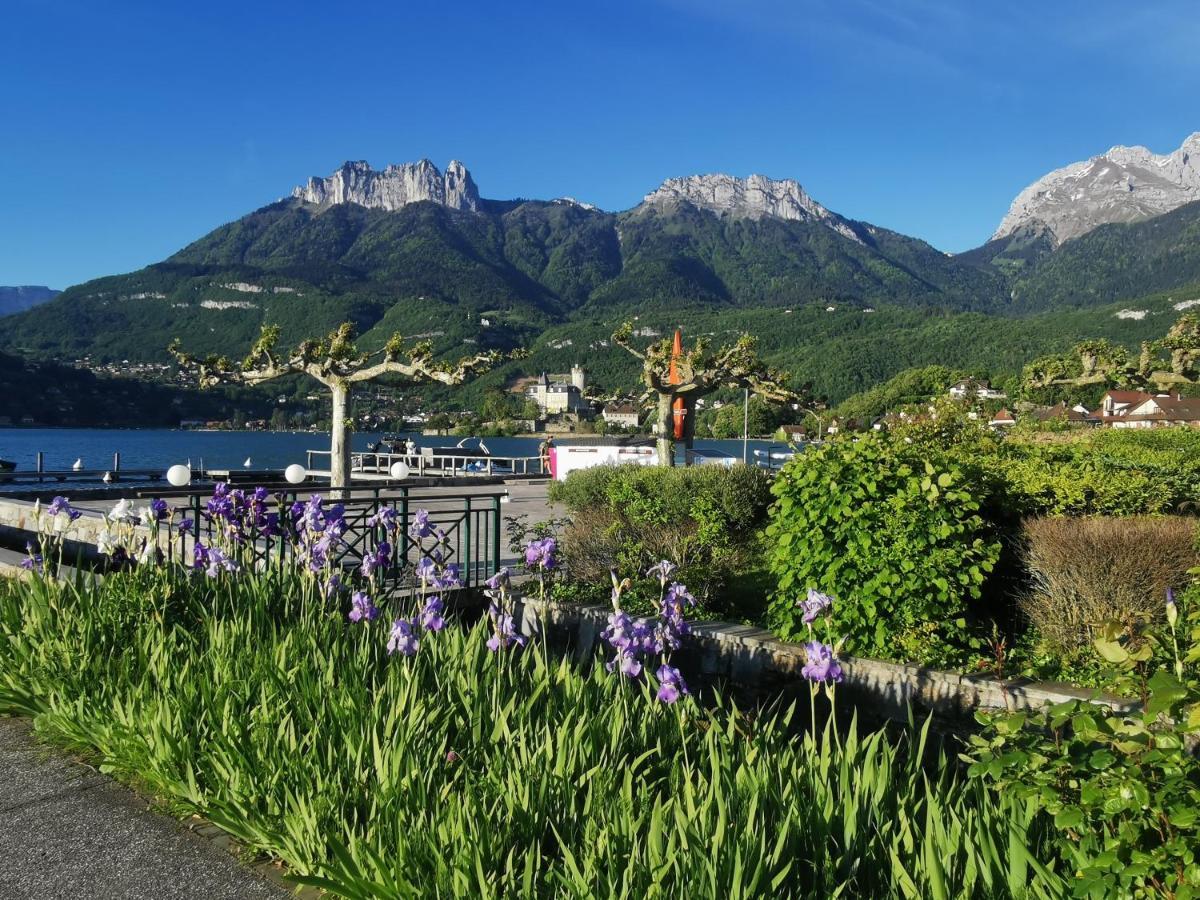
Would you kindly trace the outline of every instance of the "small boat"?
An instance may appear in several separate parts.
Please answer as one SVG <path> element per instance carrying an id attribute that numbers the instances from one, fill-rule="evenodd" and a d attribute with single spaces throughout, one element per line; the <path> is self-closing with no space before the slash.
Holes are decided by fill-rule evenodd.
<path id="1" fill-rule="evenodd" d="M 487 470 L 487 462 L 490 456 L 490 451 L 481 439 L 469 437 L 460 441 L 453 447 L 419 447 L 419 453 L 424 459 L 425 469 L 450 469 L 455 468 L 470 471 L 481 472 Z M 477 443 L 476 447 L 466 446 L 470 440 Z"/>
<path id="2" fill-rule="evenodd" d="M 248 468 L 252 467 L 252 459 L 248 456 L 243 463 L 243 467 Z"/>
<path id="3" fill-rule="evenodd" d="M 77 458 L 77 460 L 73 463 L 72 467 L 73 471 L 81 471 L 84 467 L 82 458 Z"/>

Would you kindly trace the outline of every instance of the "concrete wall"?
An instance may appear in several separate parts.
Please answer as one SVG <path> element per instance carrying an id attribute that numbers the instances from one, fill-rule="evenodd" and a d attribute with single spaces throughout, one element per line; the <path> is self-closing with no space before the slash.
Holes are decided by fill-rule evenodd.
<path id="1" fill-rule="evenodd" d="M 917 716 L 932 712 L 948 722 L 967 722 L 976 709 L 1030 709 L 1074 699 L 1091 700 L 1123 713 L 1138 708 L 1136 702 L 1070 686 L 1022 679 L 1002 680 L 983 675 L 964 675 L 886 661 L 849 657 L 841 659 L 845 680 L 837 691 L 853 706 L 875 718 L 907 720 L 910 705 Z M 800 644 L 782 641 L 760 628 L 721 622 L 694 624 L 693 633 L 673 659 L 694 686 L 718 689 L 752 701 L 791 697 L 808 704 L 808 684 L 801 674 L 805 658 Z M 600 637 L 612 609 L 602 606 L 580 606 L 527 599 L 519 604 L 519 620 L 526 635 L 545 633 L 547 641 L 587 665 L 601 655 L 613 655 Z M 0 537 L 11 547 L 23 547 L 26 539 L 37 538 L 32 503 L 0 499 Z M 105 524 L 100 516 L 84 515 L 67 529 L 66 560 L 76 559 L 76 553 L 92 550 Z M 477 616 L 483 607 L 480 597 L 462 596 L 456 605 Z"/>

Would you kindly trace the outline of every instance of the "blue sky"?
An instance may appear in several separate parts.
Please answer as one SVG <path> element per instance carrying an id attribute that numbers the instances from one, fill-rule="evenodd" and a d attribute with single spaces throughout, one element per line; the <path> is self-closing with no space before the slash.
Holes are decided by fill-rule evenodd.
<path id="1" fill-rule="evenodd" d="M 986 240 L 1019 190 L 1044 172 L 1123 142 L 1169 152 L 1200 125 L 1200 20 L 1194 2 L 944 2 L 940 0 L 675 0 L 413 3 L 360 0 L 354 4 L 207 0 L 201 3 L 70 0 L 4 0 L 0 22 L 0 284 L 43 283 L 58 287 L 154 262 L 224 222 L 280 197 L 311 174 L 327 174 L 345 159 L 464 161 L 487 198 L 575 196 L 609 209 L 627 209 L 666 177 L 715 171 L 797 178 L 817 200 L 845 215 L 918 236 L 947 251 L 965 250 Z"/>

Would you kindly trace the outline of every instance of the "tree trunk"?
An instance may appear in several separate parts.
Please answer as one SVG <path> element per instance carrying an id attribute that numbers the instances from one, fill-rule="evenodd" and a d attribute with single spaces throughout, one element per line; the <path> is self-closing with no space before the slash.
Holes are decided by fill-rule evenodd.
<path id="1" fill-rule="evenodd" d="M 659 393 L 656 415 L 657 425 L 657 452 L 659 465 L 671 467 L 675 464 L 672 402 L 674 398 L 670 393 Z"/>
<path id="2" fill-rule="evenodd" d="M 331 451 L 330 468 L 331 488 L 346 488 L 350 486 L 351 478 L 351 460 L 350 449 L 353 421 L 353 406 L 350 385 L 344 382 L 336 382 L 329 385 L 332 396 Z"/>

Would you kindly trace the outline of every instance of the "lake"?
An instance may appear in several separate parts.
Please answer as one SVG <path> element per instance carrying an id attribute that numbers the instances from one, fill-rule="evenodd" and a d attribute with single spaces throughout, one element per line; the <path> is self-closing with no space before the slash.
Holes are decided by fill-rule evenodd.
<path id="1" fill-rule="evenodd" d="M 84 469 L 110 469 L 115 452 L 121 453 L 121 467 L 129 469 L 164 468 L 176 463 L 190 463 L 197 468 L 238 469 L 249 458 L 253 469 L 281 469 L 292 463 L 306 464 L 306 450 L 329 450 L 329 433 L 291 432 L 252 432 L 108 429 L 42 429 L 0 428 L 0 458 L 15 461 L 21 471 L 35 470 L 37 452 L 43 452 L 46 470 L 68 470 L 77 459 L 82 459 Z M 491 437 L 482 439 L 491 452 L 498 456 L 536 456 L 540 437 Z M 741 440 L 696 440 L 696 448 L 742 457 Z M 425 436 L 404 433 L 420 446 L 453 446 L 462 438 Z M 364 450 L 383 433 L 355 433 L 352 445 L 354 450 Z M 779 445 L 766 441 L 749 441 L 750 451 Z"/>

